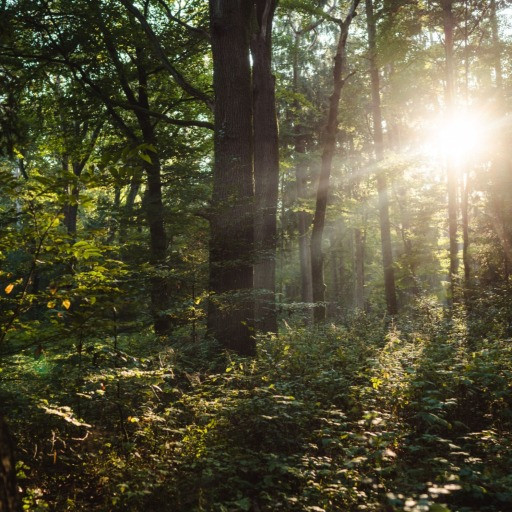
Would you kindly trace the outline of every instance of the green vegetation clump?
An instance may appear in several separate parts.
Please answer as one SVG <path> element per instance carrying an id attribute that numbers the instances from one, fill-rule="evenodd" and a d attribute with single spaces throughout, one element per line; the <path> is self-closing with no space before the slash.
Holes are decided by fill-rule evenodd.
<path id="1" fill-rule="evenodd" d="M 1 399 L 7 406 L 18 444 L 18 474 L 25 510 L 200 511 L 401 511 L 504 512 L 512 508 L 512 344 L 496 330 L 483 339 L 475 319 L 444 320 L 442 310 L 430 309 L 421 316 L 404 316 L 391 325 L 362 314 L 343 326 L 330 325 L 319 328 L 290 327 L 278 337 L 260 338 L 257 359 L 246 359 L 220 352 L 212 342 L 166 344 L 152 335 L 122 335 L 116 339 L 87 339 L 80 354 L 73 345 L 37 355 L 26 351 L 9 359 L 2 374 Z"/>

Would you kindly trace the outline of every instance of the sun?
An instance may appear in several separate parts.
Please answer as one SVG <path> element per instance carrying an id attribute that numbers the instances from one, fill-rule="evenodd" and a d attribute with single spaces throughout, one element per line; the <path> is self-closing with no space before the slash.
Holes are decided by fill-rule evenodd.
<path id="1" fill-rule="evenodd" d="M 466 110 L 436 118 L 432 121 L 426 149 L 430 153 L 443 158 L 452 158 L 458 161 L 466 161 L 482 154 L 487 147 L 488 143 L 486 122 L 482 115 L 475 111 Z"/>

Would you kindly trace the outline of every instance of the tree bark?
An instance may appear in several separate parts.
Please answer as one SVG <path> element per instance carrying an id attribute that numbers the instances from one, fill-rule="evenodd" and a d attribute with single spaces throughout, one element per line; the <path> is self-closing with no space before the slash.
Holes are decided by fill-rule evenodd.
<path id="1" fill-rule="evenodd" d="M 389 203 L 387 179 L 383 169 L 378 169 L 376 177 L 379 200 L 379 209 L 382 255 L 384 275 L 384 282 L 387 310 L 389 315 L 396 315 L 398 311 L 393 263 L 389 211 Z M 371 87 L 373 126 L 374 148 L 377 163 L 382 162 L 384 155 L 384 146 L 380 94 L 380 80 L 377 62 L 376 23 L 374 15 L 372 0 L 366 0 L 366 7 Z"/>
<path id="2" fill-rule="evenodd" d="M 0 512 L 14 512 L 17 508 L 17 491 L 14 452 L 14 444 L 7 425 L 0 415 Z"/>
<path id="3" fill-rule="evenodd" d="M 321 168 L 318 183 L 315 212 L 311 237 L 311 255 L 312 285 L 314 308 L 314 318 L 315 324 L 326 319 L 324 271 L 324 255 L 322 249 L 322 244 L 329 189 L 329 184 L 333 158 L 336 146 L 336 138 L 338 127 L 338 111 L 342 88 L 344 84 L 343 74 L 346 60 L 345 50 L 349 27 L 354 16 L 359 0 L 352 0 L 349 13 L 341 25 L 336 54 L 334 59 L 333 76 L 333 90 L 329 103 L 326 126 L 324 130 Z"/>
<path id="4" fill-rule="evenodd" d="M 448 207 L 449 247 L 449 253 L 450 263 L 449 270 L 450 290 L 448 301 L 451 305 L 456 299 L 456 290 L 459 261 L 458 256 L 458 225 L 457 213 L 458 209 L 457 188 L 457 178 L 456 167 L 450 152 L 447 156 L 447 173 Z M 448 118 L 454 114 L 454 96 L 455 92 L 454 77 L 454 18 L 452 8 L 453 4 L 453 0 L 441 0 L 441 4 L 443 13 L 443 27 L 445 39 L 445 79 L 446 83 L 445 96 Z"/>
<path id="5" fill-rule="evenodd" d="M 209 0 L 213 62 L 213 83 L 215 95 L 215 115 L 213 187 L 210 226 L 210 269 L 209 284 L 211 295 L 208 313 L 208 330 L 224 347 L 245 355 L 255 354 L 254 325 L 255 303 L 253 293 L 254 211 L 252 100 L 251 72 L 249 54 L 252 2 L 248 0 L 226 2 L 222 0 Z"/>
<path id="6" fill-rule="evenodd" d="M 277 316 L 275 296 L 276 286 L 275 276 L 276 272 L 277 215 L 277 206 L 279 182 L 279 155 L 278 128 L 275 101 L 275 80 L 271 70 L 272 23 L 277 0 L 257 0 L 255 4 L 256 29 L 251 37 L 251 50 L 253 65 L 253 107 L 254 153 L 255 211 L 255 249 L 256 259 L 254 269 L 254 286 L 256 293 L 256 329 L 261 332 L 277 332 Z"/>

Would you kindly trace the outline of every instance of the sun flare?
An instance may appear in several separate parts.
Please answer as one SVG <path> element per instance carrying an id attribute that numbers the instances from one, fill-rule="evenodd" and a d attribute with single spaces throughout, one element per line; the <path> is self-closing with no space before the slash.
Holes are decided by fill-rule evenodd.
<path id="1" fill-rule="evenodd" d="M 427 146 L 429 152 L 441 157 L 445 158 L 450 156 L 460 161 L 480 155 L 484 152 L 488 144 L 486 133 L 486 122 L 480 114 L 469 111 L 465 111 L 456 113 L 448 117 L 439 118 L 433 121 L 431 130 L 431 134 Z"/>

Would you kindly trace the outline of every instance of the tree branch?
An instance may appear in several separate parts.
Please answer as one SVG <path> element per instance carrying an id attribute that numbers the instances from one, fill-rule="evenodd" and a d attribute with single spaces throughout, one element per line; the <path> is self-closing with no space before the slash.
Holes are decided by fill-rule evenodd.
<path id="1" fill-rule="evenodd" d="M 119 0 L 131 14 L 138 20 L 145 32 L 156 54 L 162 63 L 164 67 L 171 75 L 179 86 L 190 95 L 203 102 L 212 110 L 213 108 L 213 100 L 203 92 L 191 85 L 175 67 L 171 63 L 167 57 L 164 50 L 161 45 L 160 42 L 153 29 L 139 9 L 132 4 L 129 0 Z"/>

